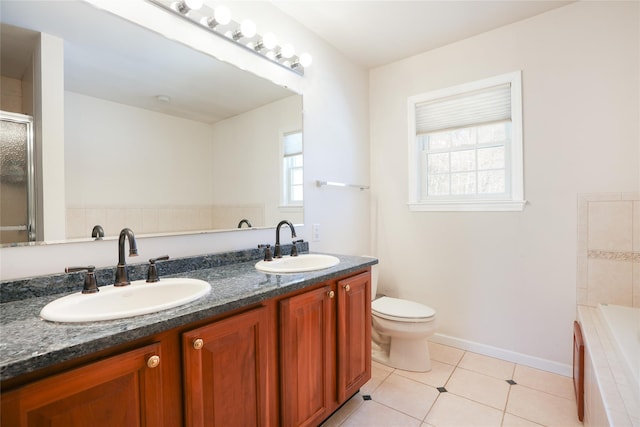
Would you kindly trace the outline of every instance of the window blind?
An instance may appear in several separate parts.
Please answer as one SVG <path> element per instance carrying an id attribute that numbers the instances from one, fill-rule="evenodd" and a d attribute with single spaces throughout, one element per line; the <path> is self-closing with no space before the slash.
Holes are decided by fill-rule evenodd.
<path id="1" fill-rule="evenodd" d="M 300 154 L 302 153 L 302 132 L 296 132 L 289 134 L 285 135 L 284 139 L 283 150 L 283 154 L 285 157 Z"/>
<path id="2" fill-rule="evenodd" d="M 487 123 L 507 120 L 511 120 L 511 87 L 510 83 L 500 85 L 425 102 L 416 105 L 416 135 L 448 130 Z"/>

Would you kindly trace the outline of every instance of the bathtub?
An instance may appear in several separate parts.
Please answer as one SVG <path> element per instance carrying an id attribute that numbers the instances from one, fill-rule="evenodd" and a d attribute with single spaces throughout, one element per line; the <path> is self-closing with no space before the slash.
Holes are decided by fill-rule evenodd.
<path id="1" fill-rule="evenodd" d="M 640 308 L 635 308 L 615 305 L 599 304 L 598 308 L 601 314 L 608 332 L 611 338 L 612 343 L 622 370 L 628 380 L 629 378 L 629 384 L 636 399 L 640 402 Z"/>
<path id="2" fill-rule="evenodd" d="M 580 323 L 585 344 L 585 367 L 584 380 L 585 426 L 610 426 L 614 427 L 629 426 L 640 427 L 640 308 L 601 304 L 596 307 L 578 306 L 578 319 Z"/>

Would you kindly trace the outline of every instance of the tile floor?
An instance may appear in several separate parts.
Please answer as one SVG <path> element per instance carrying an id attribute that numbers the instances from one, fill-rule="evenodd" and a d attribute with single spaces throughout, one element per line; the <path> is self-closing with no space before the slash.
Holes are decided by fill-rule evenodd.
<path id="1" fill-rule="evenodd" d="M 525 426 L 556 426 L 560 427 L 581 426 L 577 416 L 572 379 L 562 376 L 493 358 L 430 342 L 432 370 L 426 373 L 417 373 L 394 369 L 374 362 L 371 380 L 350 400 L 325 423 L 322 427 L 335 427 L 364 426 L 371 427 L 394 426 L 404 427 Z M 372 400 L 364 400 L 363 396 L 370 396 Z M 447 391 L 439 391 L 443 386 Z"/>

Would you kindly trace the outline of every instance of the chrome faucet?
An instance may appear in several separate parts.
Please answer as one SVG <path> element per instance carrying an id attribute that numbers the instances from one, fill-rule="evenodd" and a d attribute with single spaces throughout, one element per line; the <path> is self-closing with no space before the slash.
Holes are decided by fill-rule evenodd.
<path id="1" fill-rule="evenodd" d="M 95 225 L 92 230 L 92 232 L 91 237 L 95 239 L 96 240 L 102 240 L 102 239 L 105 235 L 103 227 L 100 225 Z"/>
<path id="2" fill-rule="evenodd" d="M 296 238 L 297 236 L 294 227 L 291 222 L 285 220 L 281 220 L 278 224 L 276 228 L 276 242 L 274 248 L 274 253 L 273 258 L 282 258 L 281 250 L 280 245 L 280 229 L 282 225 L 288 225 L 291 231 L 291 237 Z"/>
<path id="3" fill-rule="evenodd" d="M 242 228 L 242 225 L 245 224 L 246 224 L 248 228 L 252 228 L 252 224 L 250 223 L 248 219 L 243 219 L 238 223 L 237 228 Z"/>
<path id="4" fill-rule="evenodd" d="M 118 243 L 118 253 L 119 255 L 117 268 L 116 269 L 115 282 L 114 286 L 118 287 L 130 285 L 125 259 L 124 250 L 125 241 L 128 237 L 129 245 L 129 256 L 138 256 L 137 249 L 134 233 L 130 228 L 123 228 L 120 233 Z"/>

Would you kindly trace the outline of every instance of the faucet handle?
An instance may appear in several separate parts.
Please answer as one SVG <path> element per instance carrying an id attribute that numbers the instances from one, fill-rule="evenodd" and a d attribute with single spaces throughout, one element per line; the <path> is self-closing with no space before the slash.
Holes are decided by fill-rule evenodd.
<path id="1" fill-rule="evenodd" d="M 85 275 L 83 288 L 82 293 L 87 294 L 99 292 L 99 289 L 98 289 L 94 271 L 96 266 L 91 265 L 84 267 L 65 267 L 65 273 L 69 273 L 81 271 L 87 271 Z"/>
<path id="2" fill-rule="evenodd" d="M 298 239 L 300 240 L 296 240 L 292 241 L 292 244 L 290 256 L 294 257 L 297 256 L 298 256 L 297 243 L 301 243 L 305 240 L 302 239 Z"/>
<path id="3" fill-rule="evenodd" d="M 160 257 L 149 259 L 149 264 L 146 281 L 148 283 L 154 283 L 159 281 L 160 280 L 158 274 L 156 265 L 156 261 L 160 261 L 169 260 L 169 255 L 165 255 Z"/>
<path id="4" fill-rule="evenodd" d="M 273 256 L 271 250 L 271 245 L 269 244 L 259 244 L 258 246 L 259 250 L 261 248 L 265 248 L 264 262 L 265 261 L 271 261 L 273 260 Z"/>

